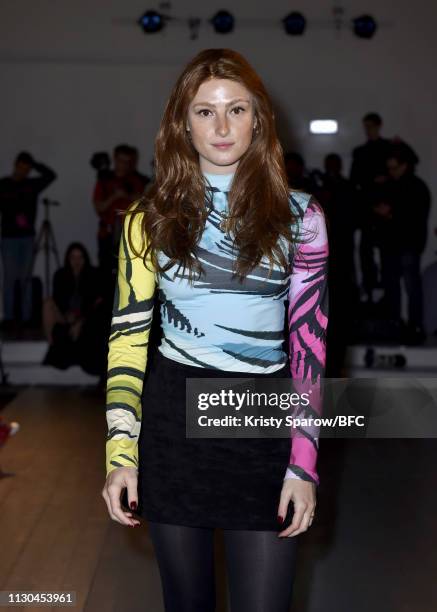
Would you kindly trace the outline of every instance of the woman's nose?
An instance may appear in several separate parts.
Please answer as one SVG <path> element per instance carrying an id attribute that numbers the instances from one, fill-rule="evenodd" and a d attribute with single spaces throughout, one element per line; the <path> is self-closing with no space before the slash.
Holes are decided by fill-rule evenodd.
<path id="1" fill-rule="evenodd" d="M 225 118 L 218 117 L 217 119 L 216 132 L 221 135 L 224 136 L 228 133 L 229 130 L 228 123 L 227 119 Z"/>

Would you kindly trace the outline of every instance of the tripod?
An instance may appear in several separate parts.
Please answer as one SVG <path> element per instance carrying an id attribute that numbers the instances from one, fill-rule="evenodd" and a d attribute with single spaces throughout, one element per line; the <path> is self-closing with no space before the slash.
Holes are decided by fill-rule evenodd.
<path id="1" fill-rule="evenodd" d="M 57 267 L 60 268 L 60 262 L 59 255 L 53 230 L 49 217 L 49 206 L 59 206 L 59 202 L 45 198 L 42 201 L 45 208 L 44 218 L 41 227 L 34 245 L 32 257 L 26 277 L 25 282 L 31 286 L 33 270 L 38 253 L 41 249 L 44 254 L 44 275 L 45 297 L 49 297 L 51 288 L 50 252 L 53 252 Z"/>

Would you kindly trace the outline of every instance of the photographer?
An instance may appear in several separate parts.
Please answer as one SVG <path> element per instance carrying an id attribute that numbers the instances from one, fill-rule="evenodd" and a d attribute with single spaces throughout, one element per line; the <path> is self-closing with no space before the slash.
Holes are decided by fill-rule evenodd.
<path id="1" fill-rule="evenodd" d="M 20 283 L 21 295 L 22 319 L 25 323 L 30 321 L 32 316 L 31 289 L 30 281 L 25 283 L 32 259 L 35 236 L 35 224 L 38 194 L 56 179 L 56 173 L 44 164 L 36 162 L 28 152 L 22 152 L 16 157 L 12 175 L 0 180 L 0 209 L 2 231 L 1 249 L 3 262 L 4 312 L 4 319 L 9 323 L 14 322 L 14 289 L 16 280 Z M 38 173 L 39 177 L 29 178 L 29 174 L 33 169 Z"/>
<path id="2" fill-rule="evenodd" d="M 133 201 L 141 196 L 144 190 L 144 179 L 135 169 L 135 151 L 129 145 L 118 145 L 113 151 L 113 160 L 114 166 L 113 171 L 106 167 L 98 169 L 98 176 L 93 195 L 93 203 L 100 220 L 98 232 L 98 251 L 99 265 L 105 279 L 112 279 L 112 272 L 116 265 L 115 255 L 117 251 L 121 230 L 120 220 L 116 210 L 125 210 Z"/>

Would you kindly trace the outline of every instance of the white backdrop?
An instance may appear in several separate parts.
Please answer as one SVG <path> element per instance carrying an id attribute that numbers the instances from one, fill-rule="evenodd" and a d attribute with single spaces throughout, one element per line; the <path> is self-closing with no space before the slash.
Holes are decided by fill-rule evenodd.
<path id="1" fill-rule="evenodd" d="M 188 27 L 171 22 L 164 33 L 146 37 L 134 21 L 149 7 L 136 0 L 101 0 L 49 1 L 2 0 L 0 24 L 0 115 L 1 119 L 0 176 L 9 173 L 14 155 L 21 149 L 29 150 L 36 158 L 54 167 L 59 178 L 43 195 L 60 200 L 62 207 L 53 211 L 53 222 L 62 259 L 69 241 L 82 239 L 96 263 L 96 217 L 90 200 L 95 176 L 88 162 L 93 151 L 112 149 L 113 145 L 123 141 L 137 146 L 141 152 L 140 169 L 149 174 L 155 134 L 168 93 L 184 64 L 202 48 L 227 46 L 244 54 L 261 75 L 274 100 L 282 146 L 297 145 L 311 168 L 321 164 L 325 154 L 334 150 L 343 156 L 345 169 L 349 171 L 351 149 L 364 140 L 360 118 L 368 111 L 377 111 L 385 118 L 384 135 L 401 134 L 414 148 L 422 159 L 417 173 L 427 181 L 434 195 L 437 190 L 436 167 L 436 84 L 435 74 L 437 6 L 433 3 L 402 0 L 347 0 L 347 18 L 368 12 L 387 25 L 379 30 L 373 40 L 359 40 L 348 29 L 337 35 L 333 28 L 318 26 L 316 20 L 331 20 L 331 6 L 320 0 L 293 3 L 293 9 L 301 10 L 308 18 L 308 29 L 302 38 L 290 38 L 281 30 L 280 19 L 292 9 L 287 1 L 272 0 L 268 3 L 243 1 L 227 4 L 237 20 L 235 33 L 223 36 L 213 34 L 211 26 L 202 26 L 198 40 L 189 40 Z M 175 2 L 169 12 L 175 15 L 209 17 L 225 5 L 206 0 L 201 4 L 191 1 Z M 333 118 L 339 121 L 339 132 L 335 137 L 309 135 L 308 122 L 315 118 Z M 425 263 L 433 260 L 437 245 L 433 230 L 437 223 L 436 207 L 434 203 Z M 249 19 L 268 19 L 261 27 Z"/>

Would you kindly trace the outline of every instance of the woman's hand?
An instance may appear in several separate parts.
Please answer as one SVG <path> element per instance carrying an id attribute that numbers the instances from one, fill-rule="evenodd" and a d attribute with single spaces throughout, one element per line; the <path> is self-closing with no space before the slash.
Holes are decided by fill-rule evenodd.
<path id="1" fill-rule="evenodd" d="M 82 328 L 83 320 L 81 319 L 76 319 L 70 326 L 68 332 L 72 340 L 75 341 L 78 339 L 80 333 Z"/>
<path id="2" fill-rule="evenodd" d="M 104 487 L 102 491 L 102 495 L 106 503 L 110 517 L 114 520 L 122 524 L 134 527 L 142 523 L 133 517 L 132 513 L 123 511 L 121 505 L 121 495 L 124 489 L 127 488 L 127 492 L 129 507 L 135 510 L 138 504 L 137 484 L 138 480 L 137 472 L 136 468 L 130 467 L 120 467 L 111 471 L 107 477 Z"/>
<path id="3" fill-rule="evenodd" d="M 284 480 L 281 492 L 280 501 L 278 511 L 278 517 L 285 518 L 290 501 L 294 503 L 294 512 L 292 522 L 289 527 L 278 534 L 279 537 L 291 537 L 307 530 L 313 521 L 316 503 L 316 484 L 299 479 L 291 478 Z"/>

